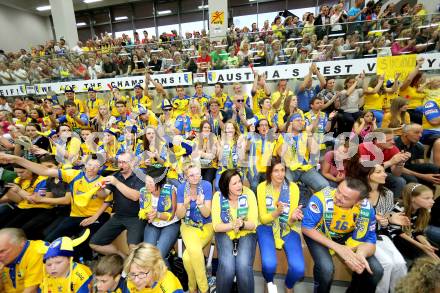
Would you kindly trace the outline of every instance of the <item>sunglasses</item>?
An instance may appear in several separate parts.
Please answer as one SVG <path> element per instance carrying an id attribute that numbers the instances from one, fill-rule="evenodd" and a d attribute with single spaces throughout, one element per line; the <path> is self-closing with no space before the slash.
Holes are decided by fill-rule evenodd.
<path id="1" fill-rule="evenodd" d="M 171 111 L 171 109 L 163 109 L 163 111 L 167 112 Z"/>
<path id="2" fill-rule="evenodd" d="M 240 99 L 236 100 L 238 103 L 243 103 L 244 101 L 244 99 Z"/>

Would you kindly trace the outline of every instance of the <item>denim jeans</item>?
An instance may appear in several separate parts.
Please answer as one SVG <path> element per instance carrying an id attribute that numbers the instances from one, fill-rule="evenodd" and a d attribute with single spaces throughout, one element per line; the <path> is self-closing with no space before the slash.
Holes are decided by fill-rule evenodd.
<path id="1" fill-rule="evenodd" d="M 314 168 L 313 168 L 309 170 L 304 172 L 305 171 L 297 170 L 293 171 L 289 169 L 288 169 L 286 173 L 286 177 L 289 181 L 294 182 L 301 181 L 315 192 L 317 192 L 330 185 L 329 184 L 328 181 Z"/>
<path id="2" fill-rule="evenodd" d="M 283 247 L 286 255 L 288 265 L 288 269 L 285 281 L 286 287 L 290 289 L 294 287 L 295 283 L 303 277 L 305 268 L 300 235 L 294 231 L 292 231 L 283 237 L 284 243 Z M 264 225 L 260 225 L 257 229 L 258 242 L 260 250 L 262 266 L 262 273 L 266 282 L 273 282 L 277 266 L 277 260 L 275 243 L 272 226 Z"/>
<path id="3" fill-rule="evenodd" d="M 403 189 L 406 184 L 406 180 L 402 177 L 400 176 L 396 176 L 391 173 L 387 172 L 386 182 L 385 183 L 385 187 L 389 188 L 393 193 L 395 199 L 400 198 Z"/>
<path id="4" fill-rule="evenodd" d="M 334 268 L 333 260 L 328 248 L 324 246 L 304 235 L 304 237 L 314 262 L 313 274 L 314 276 L 314 292 L 317 293 L 330 292 L 331 286 L 333 280 Z M 368 293 L 375 292 L 376 287 L 383 275 L 383 268 L 374 256 L 366 258 L 373 273 L 372 275 L 365 270 L 362 274 L 352 273 L 352 280 L 347 292 L 354 292 L 358 293 L 363 292 Z"/>
<path id="5" fill-rule="evenodd" d="M 232 292 L 234 277 L 235 275 L 236 277 L 239 293 L 254 293 L 254 280 L 253 265 L 255 256 L 256 244 L 256 234 L 254 233 L 239 238 L 238 251 L 237 257 L 233 255 L 233 242 L 226 233 L 215 233 L 215 237 L 217 246 L 219 264 L 216 276 L 216 287 L 217 293 L 228 293 Z"/>
<path id="6" fill-rule="evenodd" d="M 429 241 L 433 242 L 436 246 L 440 248 L 440 227 L 429 225 L 425 231 L 425 233 Z M 439 254 L 438 250 L 437 253 L 438 254 Z"/>
<path id="7" fill-rule="evenodd" d="M 252 177 L 249 171 L 248 176 L 248 178 L 250 185 L 251 190 L 256 194 L 258 185 L 266 179 L 266 173 L 261 173 L 259 172 L 253 176 Z"/>
<path id="8" fill-rule="evenodd" d="M 148 223 L 145 227 L 144 234 L 144 242 L 149 243 L 156 246 L 160 251 L 163 258 L 167 258 L 169 252 L 177 240 L 179 234 L 180 228 L 180 221 L 174 223 L 164 227 L 157 227 Z"/>

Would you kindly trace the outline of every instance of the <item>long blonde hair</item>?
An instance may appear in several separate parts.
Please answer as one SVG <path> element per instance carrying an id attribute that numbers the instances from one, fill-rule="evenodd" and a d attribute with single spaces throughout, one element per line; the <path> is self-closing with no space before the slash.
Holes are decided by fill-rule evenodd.
<path id="1" fill-rule="evenodd" d="M 154 281 L 158 281 L 162 279 L 165 275 L 167 271 L 167 267 L 164 261 L 158 248 L 153 245 L 146 243 L 141 243 L 135 247 L 125 261 L 124 266 L 124 273 L 127 274 L 130 272 L 130 268 L 133 263 L 144 269 L 150 272 L 151 276 Z"/>
<path id="2" fill-rule="evenodd" d="M 404 188 L 402 194 L 405 215 L 411 219 L 413 206 L 412 205 L 412 199 L 427 191 L 433 191 L 428 187 L 418 183 L 408 183 Z M 420 208 L 418 211 L 418 215 L 415 224 L 415 231 L 423 232 L 428 225 L 430 218 L 430 211 L 424 208 Z M 407 234 L 411 234 L 411 227 L 404 229 Z"/>
<path id="3" fill-rule="evenodd" d="M 408 104 L 408 100 L 399 96 L 392 101 L 390 108 L 391 120 L 389 124 L 390 129 L 391 128 L 396 128 L 401 126 L 405 121 L 406 110 L 401 112 L 400 113 L 400 109 L 404 106 Z M 400 122 L 399 120 L 400 117 Z"/>

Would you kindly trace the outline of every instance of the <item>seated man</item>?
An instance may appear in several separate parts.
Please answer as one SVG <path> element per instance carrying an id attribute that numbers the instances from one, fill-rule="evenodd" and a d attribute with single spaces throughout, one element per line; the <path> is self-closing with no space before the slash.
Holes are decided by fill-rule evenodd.
<path id="1" fill-rule="evenodd" d="M 408 152 L 400 151 L 394 144 L 394 137 L 392 129 L 377 129 L 371 134 L 374 135 L 373 141 L 368 141 L 368 136 L 366 136 L 366 141 L 360 144 L 358 148 L 361 161 L 376 161 L 376 164 L 383 164 L 388 174 L 385 185 L 388 188 L 393 192 L 395 198 L 400 197 L 403 188 L 407 181 L 401 176 L 405 162 L 410 158 L 411 154 Z M 376 138 L 382 135 L 382 139 Z"/>
<path id="2" fill-rule="evenodd" d="M 42 241 L 31 241 L 27 240 L 22 230 L 14 228 L 5 228 L 0 230 L 0 276 L 0 292 L 5 292 L 36 293 L 40 284 L 43 279 L 42 273 L 43 269 L 43 256 L 45 243 Z"/>
<path id="3" fill-rule="evenodd" d="M 405 125 L 402 130 L 402 135 L 394 140 L 396 145 L 401 151 L 409 152 L 411 154 L 411 158 L 406 162 L 402 171 L 402 177 L 404 177 L 407 182 L 418 182 L 434 188 L 434 184 L 440 184 L 440 176 L 439 167 L 431 163 L 424 163 L 424 147 L 419 141 L 422 136 L 423 129 L 421 125 L 413 123 L 414 124 Z"/>
<path id="4" fill-rule="evenodd" d="M 353 272 L 352 281 L 347 292 L 374 292 L 378 283 L 382 279 L 383 269 L 374 256 L 376 239 L 375 228 L 376 224 L 374 208 L 370 204 L 368 200 L 368 190 L 365 184 L 357 179 L 347 178 L 335 189 L 328 187 L 312 196 L 305 210 L 302 225 L 302 231 L 303 235 L 314 261 L 314 270 L 313 268 L 315 292 L 329 292 L 333 278 L 334 268 L 332 254 L 336 253 Z"/>

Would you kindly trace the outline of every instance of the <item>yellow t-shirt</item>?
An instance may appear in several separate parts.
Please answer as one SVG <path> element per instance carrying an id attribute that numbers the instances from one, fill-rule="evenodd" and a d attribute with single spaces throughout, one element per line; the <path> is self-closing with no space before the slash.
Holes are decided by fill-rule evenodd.
<path id="1" fill-rule="evenodd" d="M 89 113 L 89 118 L 93 118 L 97 116 L 99 111 L 99 107 L 103 105 L 105 105 L 105 101 L 101 99 L 92 100 L 88 99 L 86 102 L 86 106 L 87 106 Z"/>
<path id="2" fill-rule="evenodd" d="M 153 100 L 151 97 L 143 95 L 139 100 L 136 96 L 132 96 L 129 101 L 129 105 L 128 106 L 131 111 L 134 112 L 138 113 L 139 111 L 139 106 L 144 107 L 142 108 L 151 110 L 152 108 L 152 104 Z"/>
<path id="3" fill-rule="evenodd" d="M 31 124 L 32 119 L 31 118 L 27 118 L 25 121 L 17 120 L 16 120 L 14 124 L 17 126 L 21 126 L 26 127 L 30 122 Z"/>
<path id="4" fill-rule="evenodd" d="M 242 194 L 246 196 L 247 201 L 246 202 L 248 210 L 245 220 L 252 222 L 257 226 L 258 224 L 258 212 L 257 201 L 254 193 L 247 187 L 243 186 L 243 190 Z M 214 230 L 216 230 L 216 226 L 224 223 L 221 218 L 221 213 L 220 192 L 215 192 L 212 203 L 212 221 Z M 230 239 L 237 239 L 241 237 L 251 233 L 255 233 L 255 230 L 250 231 L 248 230 L 242 230 L 236 233 L 232 230 L 226 233 Z M 229 211 L 234 222 L 237 218 L 238 209 L 230 206 Z"/>
<path id="5" fill-rule="evenodd" d="M 68 276 L 63 278 L 55 278 L 49 275 L 50 274 L 45 274 L 42 285 L 40 284 L 40 293 L 65 292 L 85 293 L 91 292 L 93 276 L 92 272 L 89 267 L 79 263 L 73 263 L 73 268 L 72 277 Z"/>
<path id="6" fill-rule="evenodd" d="M 184 113 L 188 113 L 189 104 L 190 98 L 186 96 L 182 99 L 176 96 L 172 101 L 172 105 L 174 109 L 173 114 L 173 118 L 175 118 Z"/>
<path id="7" fill-rule="evenodd" d="M 4 287 L 2 292 L 7 293 L 21 293 L 25 289 L 34 286 L 38 286 L 43 280 L 43 254 L 42 251 L 45 244 L 42 240 L 34 241 L 28 240 L 18 258 L 14 261 L 16 265 L 11 265 L 15 271 L 15 275 L 9 266 L 5 266 L 1 272 L 2 283 Z M 11 273 L 13 275 L 14 283 L 11 279 Z"/>
<path id="8" fill-rule="evenodd" d="M 103 177 L 98 175 L 96 178 L 92 179 L 87 178 L 84 172 L 80 170 L 68 169 L 60 169 L 58 172 L 59 179 L 69 184 L 70 189 L 72 193 L 71 202 L 71 210 L 70 217 L 89 217 L 94 215 L 101 207 L 105 202 L 112 202 L 112 197 L 110 194 L 105 200 L 95 195 L 93 196 L 85 207 L 81 207 L 76 204 L 75 198 L 80 196 L 95 187 L 97 183 L 101 181 Z"/>
<path id="9" fill-rule="evenodd" d="M 275 115 L 273 111 L 269 111 L 267 115 L 264 115 L 261 110 L 256 113 L 255 112 L 255 116 L 259 119 L 257 120 L 266 119 L 267 119 L 269 124 L 269 127 L 274 127 L 274 117 Z"/>
<path id="10" fill-rule="evenodd" d="M 224 105 L 228 98 L 228 95 L 226 93 L 222 93 L 222 95 L 220 96 L 216 96 L 214 93 L 211 97 L 211 99 L 217 99 L 219 101 L 220 105 L 219 104 L 220 109 L 224 109 Z"/>
<path id="11" fill-rule="evenodd" d="M 384 96 L 377 93 L 373 94 L 365 94 L 364 97 L 365 102 L 364 105 L 364 110 L 377 110 L 381 111 L 383 107 L 383 100 Z M 368 89 L 370 90 L 374 89 L 370 87 Z"/>
<path id="12" fill-rule="evenodd" d="M 132 283 L 130 279 L 127 280 L 127 292 L 134 293 L 182 293 L 184 292 L 180 283 L 177 278 L 171 271 L 167 270 L 164 277 L 159 281 L 154 284 L 152 288 L 145 288 L 141 290 L 137 290 L 136 286 Z"/>
<path id="13" fill-rule="evenodd" d="M 273 107 L 276 112 L 282 109 L 284 104 L 284 102 L 287 96 L 293 95 L 293 92 L 289 90 L 284 93 L 283 94 L 279 91 L 273 92 L 271 96 L 271 102 L 272 106 L 274 106 L 274 103 L 281 98 L 281 101 L 278 107 L 277 108 Z"/>
<path id="14" fill-rule="evenodd" d="M 418 92 L 417 89 L 411 86 L 408 86 L 405 90 L 401 90 L 400 92 L 400 96 L 408 99 L 409 103 L 408 104 L 408 109 L 415 109 L 418 107 L 423 106 L 424 98 L 425 100 L 426 95 L 423 91 L 423 93 Z"/>
<path id="15" fill-rule="evenodd" d="M 46 189 L 46 181 L 47 177 L 43 176 L 38 176 L 36 180 L 32 183 L 31 180 L 21 180 L 19 177 L 15 178 L 14 182 L 27 192 L 33 194 L 31 193 L 37 192 L 41 189 Z M 17 207 L 21 209 L 42 208 L 50 209 L 54 206 L 51 206 L 53 205 L 40 203 L 40 204 L 30 202 L 26 200 L 23 200 L 18 203 Z"/>
<path id="16" fill-rule="evenodd" d="M 252 97 L 252 101 L 251 108 L 253 112 L 253 113 L 257 113 L 260 109 L 259 105 L 259 101 L 263 98 L 267 96 L 265 90 L 262 88 L 258 88 L 254 96 Z"/>
<path id="17" fill-rule="evenodd" d="M 399 97 L 399 93 L 397 92 L 393 93 L 383 93 L 382 96 L 383 104 L 383 108 L 385 112 L 389 111 L 392 102 L 395 98 Z"/>
<path id="18" fill-rule="evenodd" d="M 118 117 L 120 116 L 115 104 L 116 103 L 116 99 L 113 97 L 111 97 L 108 103 L 109 107 L 111 111 L 111 116 Z M 119 100 L 121 101 L 125 101 L 127 100 L 125 96 L 121 96 Z"/>
<path id="19" fill-rule="evenodd" d="M 298 136 L 294 137 L 293 135 L 288 133 L 280 135 L 278 139 L 278 144 L 275 149 L 281 148 L 281 150 L 285 151 L 283 158 L 287 166 L 293 171 L 298 169 L 304 171 L 308 171 L 314 167 L 309 162 L 309 151 L 307 143 L 308 139 L 308 134 L 305 132 L 301 132 Z"/>

